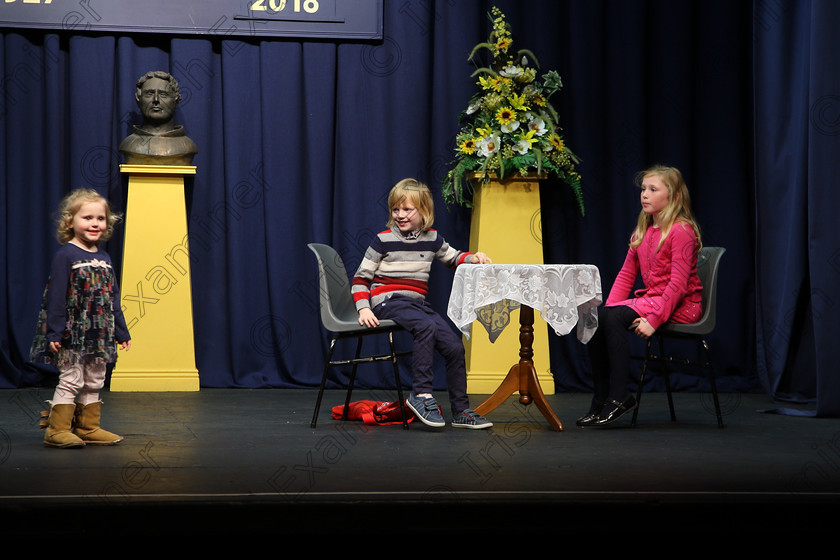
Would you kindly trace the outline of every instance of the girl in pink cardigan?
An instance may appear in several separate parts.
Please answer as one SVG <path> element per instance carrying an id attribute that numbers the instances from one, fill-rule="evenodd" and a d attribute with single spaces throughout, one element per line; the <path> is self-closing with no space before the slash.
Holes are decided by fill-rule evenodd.
<path id="1" fill-rule="evenodd" d="M 636 407 L 636 400 L 628 391 L 630 353 L 627 329 L 646 340 L 665 322 L 690 323 L 698 321 L 702 315 L 701 286 L 696 270 L 697 256 L 701 243 L 699 229 L 692 215 L 688 190 L 679 170 L 673 167 L 655 166 L 638 174 L 636 182 L 640 189 L 641 210 L 624 263 L 616 278 L 606 302 L 599 312 L 599 328 L 588 345 L 592 368 L 595 393 L 589 412 L 577 420 L 577 426 L 607 426 Z M 643 289 L 633 290 L 639 274 L 644 285 Z"/>

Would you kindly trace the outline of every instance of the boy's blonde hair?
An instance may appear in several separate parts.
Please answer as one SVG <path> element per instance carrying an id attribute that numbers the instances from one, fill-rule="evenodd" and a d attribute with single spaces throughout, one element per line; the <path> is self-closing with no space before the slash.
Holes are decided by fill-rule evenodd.
<path id="1" fill-rule="evenodd" d="M 677 168 L 660 165 L 655 165 L 636 174 L 635 184 L 640 187 L 645 178 L 652 175 L 660 178 L 668 190 L 668 205 L 660 212 L 660 221 L 661 237 L 659 243 L 659 248 L 666 238 L 672 226 L 678 222 L 686 223 L 694 230 L 697 240 L 698 251 L 702 246 L 700 230 L 693 216 L 688 188 L 681 173 Z M 653 216 L 642 211 L 639 215 L 637 225 L 631 237 L 630 247 L 638 247 L 641 243 L 647 230 L 653 223 Z"/>
<path id="2" fill-rule="evenodd" d="M 107 227 L 99 241 L 106 241 L 111 238 L 116 223 L 122 219 L 121 215 L 113 213 L 108 200 L 93 189 L 80 188 L 72 191 L 61 201 L 58 210 L 56 237 L 62 245 L 74 238 L 74 232 L 72 226 L 73 218 L 83 205 L 87 203 L 96 202 L 103 204 L 106 211 L 106 217 Z"/>
<path id="3" fill-rule="evenodd" d="M 398 182 L 391 190 L 388 197 L 389 220 L 386 225 L 390 228 L 395 225 L 392 209 L 405 200 L 408 200 L 416 209 L 419 213 L 421 218 L 421 230 L 424 231 L 430 229 L 434 221 L 434 203 L 430 190 L 424 183 L 411 178 L 407 178 Z"/>

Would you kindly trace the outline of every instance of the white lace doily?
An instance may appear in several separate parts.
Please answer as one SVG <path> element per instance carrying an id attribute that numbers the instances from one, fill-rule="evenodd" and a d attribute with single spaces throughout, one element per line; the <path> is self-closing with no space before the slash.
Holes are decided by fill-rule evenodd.
<path id="1" fill-rule="evenodd" d="M 568 334 L 577 325 L 577 338 L 584 343 L 588 342 L 598 326 L 597 308 L 603 302 L 599 269 L 593 265 L 536 265 L 502 264 L 480 265 L 465 264 L 457 268 L 453 282 L 447 313 L 450 318 L 464 335 L 469 339 L 473 322 L 478 321 L 484 326 L 493 342 L 509 323 L 510 311 L 524 304 L 540 312 L 542 318 L 561 336 Z"/>

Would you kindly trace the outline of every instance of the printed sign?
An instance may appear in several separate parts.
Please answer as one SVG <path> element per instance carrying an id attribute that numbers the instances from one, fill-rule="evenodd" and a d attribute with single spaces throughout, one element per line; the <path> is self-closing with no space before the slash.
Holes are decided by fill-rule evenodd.
<path id="1" fill-rule="evenodd" d="M 279 37 L 333 39 L 381 39 L 383 35 L 382 0 L 84 0 L 0 0 L 0 27 L 28 28 L 82 33 L 88 32 L 141 33 L 208 35 L 222 37 Z"/>

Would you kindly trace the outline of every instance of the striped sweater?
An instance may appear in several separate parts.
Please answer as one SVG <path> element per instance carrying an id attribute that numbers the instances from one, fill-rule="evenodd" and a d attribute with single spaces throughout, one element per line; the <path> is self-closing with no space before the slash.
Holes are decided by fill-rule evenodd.
<path id="1" fill-rule="evenodd" d="M 391 295 L 398 294 L 423 299 L 427 295 L 429 276 L 432 262 L 436 259 L 453 268 L 467 261 L 472 253 L 455 250 L 434 230 L 426 230 L 415 237 L 403 235 L 396 227 L 379 233 L 367 250 L 352 280 L 352 294 L 357 310 L 367 307 L 375 307 Z"/>

